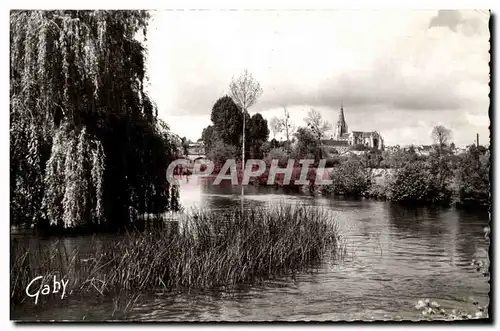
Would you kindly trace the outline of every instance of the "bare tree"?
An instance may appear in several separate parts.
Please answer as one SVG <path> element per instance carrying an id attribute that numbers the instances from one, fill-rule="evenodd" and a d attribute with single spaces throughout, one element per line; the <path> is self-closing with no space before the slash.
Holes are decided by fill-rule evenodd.
<path id="1" fill-rule="evenodd" d="M 243 114 L 243 124 L 242 147 L 242 169 L 244 172 L 245 162 L 245 138 L 246 122 L 245 118 L 246 113 L 250 107 L 254 105 L 258 98 L 262 95 L 263 91 L 260 85 L 260 83 L 253 78 L 252 74 L 246 70 L 237 78 L 233 78 L 230 84 L 229 89 L 230 96 L 237 105 L 242 108 Z"/>
<path id="2" fill-rule="evenodd" d="M 282 123 L 280 119 L 276 116 L 272 118 L 269 123 L 270 128 L 273 133 L 273 139 L 277 138 L 276 137 L 276 134 L 282 132 L 284 128 Z"/>
<path id="3" fill-rule="evenodd" d="M 245 147 L 246 115 L 248 108 L 254 105 L 258 98 L 262 95 L 263 91 L 258 81 L 254 79 L 252 75 L 245 69 L 244 73 L 237 78 L 233 78 L 229 87 L 229 93 L 234 102 L 240 107 L 242 108 L 243 114 L 243 122 L 242 145 L 242 174 L 244 173 L 245 167 Z M 241 208 L 243 213 L 244 187 L 242 183 L 241 188 L 242 189 L 241 196 Z"/>
<path id="4" fill-rule="evenodd" d="M 304 119 L 307 125 L 311 130 L 316 137 L 316 138 L 320 140 L 324 137 L 326 132 L 330 130 L 331 130 L 332 127 L 330 123 L 322 118 L 322 116 L 319 112 L 314 109 L 312 109 L 308 112 L 308 116 Z"/>
<path id="5" fill-rule="evenodd" d="M 290 119 L 290 115 L 286 107 L 283 107 L 284 111 L 284 117 L 280 119 L 280 123 L 285 132 L 286 138 L 287 152 L 289 153 L 290 152 L 289 148 L 290 142 L 290 135 L 294 133 L 293 132 L 295 128 L 293 123 Z"/>
<path id="6" fill-rule="evenodd" d="M 330 123 L 323 119 L 321 114 L 317 110 L 310 108 L 312 109 L 308 112 L 308 116 L 304 119 L 308 127 L 312 132 L 318 141 L 319 145 L 321 146 L 321 141 L 324 137 L 326 132 L 332 128 Z M 320 153 L 319 157 L 321 158 L 321 148 L 319 153 Z"/>
<path id="7" fill-rule="evenodd" d="M 451 139 L 451 130 L 450 130 L 445 127 L 441 125 L 438 125 L 433 128 L 431 136 L 435 143 L 436 144 L 438 145 L 439 151 L 442 151 L 443 147 L 447 145 L 448 145 Z"/>

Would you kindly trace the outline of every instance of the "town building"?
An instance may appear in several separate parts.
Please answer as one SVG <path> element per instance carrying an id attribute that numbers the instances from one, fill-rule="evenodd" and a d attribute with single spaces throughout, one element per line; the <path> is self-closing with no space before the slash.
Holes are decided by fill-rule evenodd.
<path id="1" fill-rule="evenodd" d="M 361 131 L 353 131 L 349 132 L 345 119 L 343 104 L 341 107 L 338 119 L 334 128 L 334 135 L 329 139 L 323 140 L 322 142 L 325 147 L 335 148 L 339 152 L 341 153 L 354 148 L 358 147 L 379 149 L 384 150 L 384 142 L 382 136 L 376 131 L 367 132 Z"/>

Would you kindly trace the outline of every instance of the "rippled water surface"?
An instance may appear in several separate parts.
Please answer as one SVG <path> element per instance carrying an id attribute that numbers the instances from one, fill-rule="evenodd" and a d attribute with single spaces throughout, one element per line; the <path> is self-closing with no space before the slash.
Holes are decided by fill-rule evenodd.
<path id="1" fill-rule="evenodd" d="M 427 298 L 440 302 L 444 308 L 473 308 L 467 298 L 474 297 L 482 305 L 488 304 L 489 283 L 487 279 L 470 265 L 472 259 L 487 258 L 488 245 L 482 230 L 489 222 L 488 213 L 459 211 L 454 209 L 426 208 L 408 208 L 384 202 L 368 200 L 343 200 L 313 197 L 301 194 L 286 194 L 270 188 L 247 187 L 244 205 L 264 207 L 279 203 L 302 203 L 326 208 L 338 224 L 347 248 L 347 255 L 343 261 L 326 261 L 311 272 L 254 285 L 242 285 L 233 291 L 197 291 L 168 294 L 142 294 L 126 315 L 114 315 L 119 319 L 153 321 L 199 321 L 218 320 L 235 321 L 302 320 L 413 319 L 423 317 L 414 307 L 417 300 Z M 20 307 L 12 313 L 14 319 L 85 320 L 110 320 L 115 306 L 110 300 L 98 298 L 77 298 L 71 296 L 50 306 Z M 191 180 L 181 185 L 181 200 L 184 206 L 220 209 L 240 206 L 240 188 L 214 187 Z M 64 241 L 71 246 L 85 247 L 89 238 L 69 238 Z"/>

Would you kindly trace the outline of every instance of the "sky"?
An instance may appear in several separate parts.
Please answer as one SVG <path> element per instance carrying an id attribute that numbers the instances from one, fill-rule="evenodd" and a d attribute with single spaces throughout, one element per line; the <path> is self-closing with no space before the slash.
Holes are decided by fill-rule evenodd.
<path id="1" fill-rule="evenodd" d="M 481 144 L 489 144 L 489 34 L 488 25 L 489 15 L 488 11 L 386 10 L 331 10 L 297 11 L 288 10 L 188 11 L 153 11 L 146 42 L 150 97 L 157 103 L 159 116 L 169 124 L 173 132 L 193 140 L 200 138 L 203 128 L 211 124 L 210 113 L 217 99 L 227 94 L 230 80 L 247 69 L 261 85 L 264 93 L 249 111 L 252 115 L 258 111 L 268 120 L 275 116 L 283 116 L 283 107 L 287 109 L 296 127 L 304 125 L 304 119 L 311 108 L 317 109 L 334 127 L 342 101 L 349 131 L 378 131 L 387 145 L 430 144 L 432 127 L 442 125 L 452 130 L 452 141 L 459 146 L 474 143 L 478 132 Z"/>

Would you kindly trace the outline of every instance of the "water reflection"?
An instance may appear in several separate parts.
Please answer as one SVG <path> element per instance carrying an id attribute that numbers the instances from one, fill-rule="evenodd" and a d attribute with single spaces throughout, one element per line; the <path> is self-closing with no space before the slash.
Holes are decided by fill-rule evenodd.
<path id="1" fill-rule="evenodd" d="M 420 313 L 413 308 L 417 300 L 426 297 L 437 300 L 446 308 L 472 307 L 463 300 L 472 295 L 483 305 L 488 303 L 489 286 L 486 279 L 470 266 L 471 259 L 487 255 L 488 243 L 484 238 L 483 227 L 488 225 L 488 214 L 430 207 L 411 208 L 384 202 L 368 200 L 339 200 L 296 193 L 285 194 L 273 188 L 251 186 L 245 189 L 245 206 L 257 206 L 264 208 L 281 203 L 301 203 L 325 208 L 338 225 L 345 240 L 348 256 L 340 264 L 330 260 L 317 267 L 316 272 L 302 273 L 293 278 L 269 281 L 258 285 L 247 284 L 231 291 L 196 291 L 168 294 L 144 294 L 125 318 L 136 320 L 240 320 L 328 320 L 421 318 Z M 181 183 L 181 200 L 185 208 L 206 208 L 218 210 L 240 207 L 241 187 L 226 185 L 215 187 L 208 182 L 199 182 L 195 177 Z M 36 314 L 42 319 L 81 319 L 84 314 L 87 319 L 109 319 L 113 304 L 102 302 L 97 304 L 86 301 L 80 302 L 71 298 L 55 308 L 46 308 Z M 84 250 L 89 240 L 84 238 L 70 238 L 59 242 L 69 251 L 75 249 Z M 17 317 L 29 316 L 29 309 L 17 313 Z"/>

